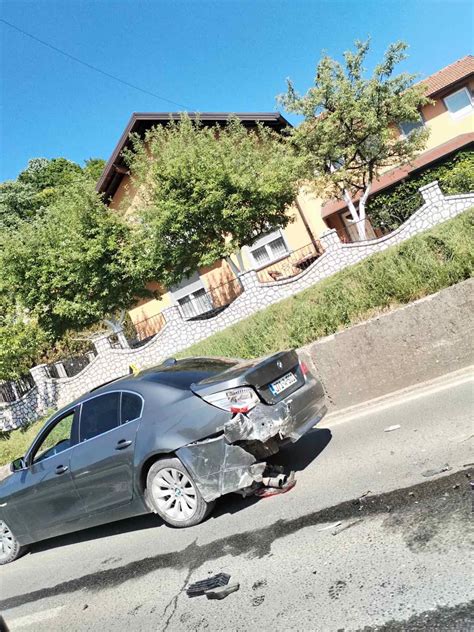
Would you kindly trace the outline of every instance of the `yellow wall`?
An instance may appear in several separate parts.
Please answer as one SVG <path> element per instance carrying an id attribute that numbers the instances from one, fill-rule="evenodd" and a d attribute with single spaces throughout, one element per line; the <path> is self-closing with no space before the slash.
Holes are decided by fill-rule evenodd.
<path id="1" fill-rule="evenodd" d="M 469 133 L 474 131 L 474 115 L 472 112 L 462 118 L 457 119 L 452 117 L 445 105 L 442 98 L 438 98 L 434 104 L 425 106 L 422 111 L 425 122 L 430 131 L 429 139 L 425 150 L 429 150 L 450 140 L 464 133 Z M 455 92 L 465 86 L 470 90 L 471 94 L 474 90 L 474 80 L 460 84 L 452 89 L 450 93 Z"/>

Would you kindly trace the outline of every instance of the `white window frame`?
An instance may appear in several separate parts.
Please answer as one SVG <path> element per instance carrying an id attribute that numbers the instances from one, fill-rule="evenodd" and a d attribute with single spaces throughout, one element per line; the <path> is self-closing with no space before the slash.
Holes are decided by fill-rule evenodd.
<path id="1" fill-rule="evenodd" d="M 269 266 L 279 261 L 288 257 L 292 252 L 285 235 L 281 229 L 267 234 L 254 241 L 251 245 L 247 246 L 249 255 L 254 269 L 258 270 Z M 282 237 L 286 250 L 286 254 L 274 257 L 269 247 L 269 244 Z M 269 257 L 269 260 L 263 264 L 258 262 L 253 255 L 254 250 L 264 247 Z"/>
<path id="2" fill-rule="evenodd" d="M 454 119 L 459 119 L 464 117 L 471 113 L 473 109 L 473 99 L 468 88 L 465 86 L 460 89 L 444 97 L 443 100 L 445 106 L 450 115 Z M 449 98 L 461 92 L 465 92 L 468 96 L 469 104 L 461 109 L 455 112 L 451 110 L 448 104 Z"/>
<path id="3" fill-rule="evenodd" d="M 187 319 L 206 313 L 212 309 L 212 304 L 209 300 L 209 310 L 205 310 L 192 315 L 186 314 L 185 310 L 179 301 L 189 296 L 191 301 L 198 297 L 193 296 L 198 291 L 203 290 L 207 293 L 207 289 L 198 273 L 194 273 L 190 278 L 186 279 L 170 290 L 171 295 L 183 318 L 183 319 Z"/>

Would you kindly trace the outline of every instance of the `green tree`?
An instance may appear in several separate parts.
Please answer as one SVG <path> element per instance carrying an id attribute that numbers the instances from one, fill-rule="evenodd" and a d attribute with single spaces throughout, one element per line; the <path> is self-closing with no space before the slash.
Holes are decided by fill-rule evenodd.
<path id="1" fill-rule="evenodd" d="M 22 222 L 16 231 L 2 231 L 1 238 L 2 253 L 0 262 L 3 274 L 2 285 L 6 292 L 16 296 L 18 303 L 37 319 L 39 326 L 55 339 L 68 329 L 78 329 L 99 321 L 107 314 L 130 306 L 135 297 L 143 294 L 145 264 L 138 244 L 130 239 L 130 229 L 122 219 L 104 205 L 95 191 L 93 182 L 85 179 L 76 179 L 68 186 L 65 194 L 61 196 L 45 211 L 44 215 L 29 222 Z"/>
<path id="2" fill-rule="evenodd" d="M 43 158 L 34 158 L 29 161 L 26 169 L 21 172 L 16 180 L 10 180 L 0 183 L 0 228 L 14 228 L 21 220 L 30 220 L 43 213 L 46 208 L 63 195 L 68 186 L 78 179 L 97 181 L 105 163 L 102 159 L 90 159 L 85 162 L 84 169 L 79 165 L 64 158 L 47 159 Z"/>
<path id="3" fill-rule="evenodd" d="M 380 64 L 376 65 L 371 77 L 367 78 L 364 64 L 370 43 L 357 41 L 355 51 L 344 52 L 345 66 L 326 55 L 318 64 L 313 86 L 302 96 L 296 92 L 292 82 L 288 81 L 287 93 L 278 98 L 287 110 L 304 116 L 304 122 L 294 130 L 293 140 L 300 153 L 305 157 L 307 173 L 319 194 L 345 200 L 358 227 L 361 238 L 365 238 L 365 206 L 374 180 L 387 168 L 410 161 L 425 145 L 428 135 L 427 128 L 417 127 L 406 137 L 400 135 L 399 124 L 405 122 L 416 122 L 420 120 L 420 107 L 429 102 L 421 85 L 414 85 L 415 76 L 407 73 L 394 75 L 395 68 L 405 57 L 406 43 L 398 42 L 389 46 Z"/>
<path id="4" fill-rule="evenodd" d="M 134 138 L 133 150 L 125 153 L 135 184 L 139 191 L 139 201 L 136 205 L 137 231 L 143 241 L 144 247 L 157 279 L 168 286 L 195 272 L 198 267 L 208 265 L 231 254 L 250 242 L 259 234 L 270 229 L 285 226 L 289 220 L 287 209 L 296 196 L 299 167 L 301 162 L 278 134 L 262 126 L 255 131 L 249 131 L 235 118 L 223 127 L 206 127 L 184 115 L 180 121 L 157 127 L 147 133 L 144 139 Z"/>
<path id="5" fill-rule="evenodd" d="M 29 369 L 34 365 L 47 344 L 47 337 L 44 331 L 40 328 L 35 320 L 29 320 L 6 318 L 0 319 L 0 380 L 5 380 L 16 379 L 28 373 Z"/>

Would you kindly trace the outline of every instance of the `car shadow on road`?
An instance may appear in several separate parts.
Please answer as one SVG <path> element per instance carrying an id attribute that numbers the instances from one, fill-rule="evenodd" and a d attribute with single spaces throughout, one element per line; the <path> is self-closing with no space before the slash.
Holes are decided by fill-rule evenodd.
<path id="1" fill-rule="evenodd" d="M 61 547 L 132 532 L 138 532 L 144 530 L 163 526 L 164 522 L 156 514 L 146 514 L 139 516 L 117 521 L 42 541 L 31 545 L 30 550 L 33 554 Z M 279 453 L 268 459 L 269 462 L 283 466 L 288 472 L 292 470 L 296 472 L 306 469 L 324 450 L 332 439 L 332 435 L 329 429 L 322 428 L 311 430 L 295 444 L 290 443 L 282 447 Z M 227 514 L 232 514 L 244 511 L 262 500 L 255 496 L 243 497 L 237 494 L 229 494 L 219 499 L 211 518 L 215 520 Z"/>
<path id="2" fill-rule="evenodd" d="M 39 553 L 47 550 L 94 540 L 119 535 L 130 532 L 145 530 L 162 526 L 164 523 L 156 514 L 145 514 L 138 516 L 125 519 L 71 533 L 35 543 L 29 546 L 31 554 Z"/>

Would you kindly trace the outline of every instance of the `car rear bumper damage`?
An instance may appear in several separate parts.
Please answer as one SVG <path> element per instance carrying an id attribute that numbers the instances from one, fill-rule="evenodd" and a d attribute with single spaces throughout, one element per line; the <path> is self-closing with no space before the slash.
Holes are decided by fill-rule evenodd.
<path id="1" fill-rule="evenodd" d="M 251 487 L 256 483 L 261 483 L 266 464 L 258 459 L 277 452 L 282 443 L 288 441 L 295 442 L 321 420 L 327 411 L 324 394 L 320 383 L 308 375 L 305 384 L 287 398 L 274 405 L 259 404 L 246 414 L 237 414 L 223 426 L 222 434 L 184 446 L 177 451 L 178 457 L 191 474 L 203 498 L 208 502 L 222 495 Z"/>

